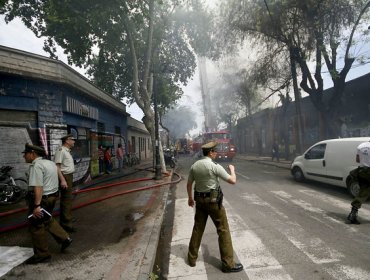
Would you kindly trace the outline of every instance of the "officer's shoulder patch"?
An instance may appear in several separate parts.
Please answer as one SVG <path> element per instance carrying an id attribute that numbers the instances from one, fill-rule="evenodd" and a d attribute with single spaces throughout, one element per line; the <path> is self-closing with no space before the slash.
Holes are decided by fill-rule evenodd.
<path id="1" fill-rule="evenodd" d="M 57 150 L 62 151 L 62 147 L 61 147 Z"/>
<path id="2" fill-rule="evenodd" d="M 218 164 L 216 161 L 212 160 L 212 161 L 215 165 L 219 165 Z"/>

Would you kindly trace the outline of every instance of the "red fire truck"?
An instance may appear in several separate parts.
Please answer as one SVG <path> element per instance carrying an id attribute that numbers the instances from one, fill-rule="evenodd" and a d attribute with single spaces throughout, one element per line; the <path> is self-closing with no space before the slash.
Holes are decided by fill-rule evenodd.
<path id="1" fill-rule="evenodd" d="M 217 148 L 217 160 L 225 160 L 232 161 L 236 153 L 236 148 L 232 141 L 231 134 L 229 131 L 225 130 L 219 130 L 221 131 L 209 132 L 203 133 L 203 143 L 207 143 L 211 141 L 215 141 L 218 143 Z"/>
<path id="2" fill-rule="evenodd" d="M 201 147 L 203 144 L 203 140 L 202 135 L 198 135 L 200 136 L 195 137 L 192 142 L 192 148 L 193 154 L 196 154 L 201 152 Z"/>

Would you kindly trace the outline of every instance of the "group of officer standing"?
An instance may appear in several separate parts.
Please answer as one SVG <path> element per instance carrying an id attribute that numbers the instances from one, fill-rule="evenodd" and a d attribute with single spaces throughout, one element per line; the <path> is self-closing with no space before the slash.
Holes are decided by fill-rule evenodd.
<path id="1" fill-rule="evenodd" d="M 35 254 L 25 263 L 34 264 L 50 261 L 51 257 L 48 247 L 46 232 L 47 230 L 61 246 L 62 253 L 73 242 L 68 233 L 77 231 L 72 224 L 72 190 L 74 166 L 71 150 L 74 146 L 75 140 L 72 133 L 61 138 L 63 144 L 56 152 L 54 162 L 43 158 L 45 152 L 43 148 L 34 145 L 26 144 L 23 152 L 26 163 L 30 163 L 28 183 L 30 189 L 27 196 L 30 222 L 29 226 Z M 215 225 L 219 236 L 219 246 L 223 273 L 243 271 L 243 265 L 234 261 L 232 242 L 225 209 L 222 204 L 223 194 L 219 184 L 219 178 L 231 184 L 236 184 L 235 168 L 232 164 L 228 166 L 230 174 L 221 166 L 214 162 L 217 155 L 216 142 L 211 142 L 202 146 L 204 158 L 194 163 L 190 170 L 187 183 L 188 203 L 190 207 L 196 207 L 193 230 L 188 249 L 188 264 L 195 267 L 201 241 L 208 217 L 209 216 Z M 359 224 L 357 213 L 363 202 L 367 200 L 370 195 L 370 141 L 360 145 L 357 149 L 356 161 L 360 164 L 358 179 L 361 189 L 359 196 L 352 201 L 352 210 L 347 219 L 350 223 Z M 52 214 L 59 195 L 60 192 L 60 222 L 58 223 L 51 217 L 45 219 L 45 211 Z M 193 193 L 193 182 L 195 184 Z"/>
<path id="2" fill-rule="evenodd" d="M 74 162 L 70 151 L 74 147 L 75 139 L 71 133 L 61 138 L 62 144 L 56 152 L 54 162 L 44 158 L 45 154 L 45 150 L 37 145 L 25 144 L 25 150 L 23 151 L 25 162 L 30 163 L 28 175 L 28 183 L 29 189 L 26 198 L 29 210 L 28 214 L 29 222 L 29 229 L 33 245 L 34 255 L 25 262 L 28 264 L 33 264 L 49 262 L 51 257 L 48 247 L 47 233 L 48 231 L 61 246 L 61 252 L 71 245 L 72 241 L 69 233 L 77 231 L 72 224 L 72 191 L 74 166 Z M 58 223 L 52 216 L 57 199 L 60 198 L 60 222 Z"/>

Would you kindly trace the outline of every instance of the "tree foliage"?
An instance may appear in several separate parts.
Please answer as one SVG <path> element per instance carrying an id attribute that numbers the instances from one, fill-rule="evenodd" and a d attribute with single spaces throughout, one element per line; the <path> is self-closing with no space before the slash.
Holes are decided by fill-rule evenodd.
<path id="1" fill-rule="evenodd" d="M 5 14 L 7 23 L 18 16 L 38 37 L 45 37 L 44 49 L 54 57 L 56 43 L 64 49 L 70 63 L 87 67 L 88 71 L 96 85 L 110 93 L 118 99 L 126 96 L 130 102 L 136 102 L 145 114 L 143 121 L 153 137 L 153 126 L 152 92 L 156 90 L 160 104 L 164 109 L 176 103 L 182 93 L 181 88 L 193 74 L 195 67 L 195 58 L 193 50 L 202 51 L 206 50 L 207 33 L 200 29 L 199 21 L 201 14 L 205 14 L 200 1 L 194 1 L 195 8 L 186 1 L 176 0 L 156 0 L 134 1 L 114 0 L 104 1 L 96 0 L 64 1 L 50 0 L 40 1 L 11 0 L 3 2 L 0 12 Z M 192 16 L 192 21 L 186 21 L 186 16 L 196 12 L 198 16 Z M 207 22 L 207 17 L 203 17 L 203 21 Z M 203 37 L 198 36 L 203 33 Z"/>
<path id="2" fill-rule="evenodd" d="M 313 103 L 321 115 L 325 128 L 322 132 L 322 137 L 337 137 L 337 129 L 331 125 L 337 121 L 335 117 L 339 107 L 345 84 L 345 79 L 355 60 L 362 62 L 364 57 L 353 51 L 368 34 L 367 26 L 362 25 L 368 17 L 369 1 L 361 0 L 308 0 L 304 1 L 292 0 L 270 1 L 266 0 L 252 1 L 237 1 L 232 0 L 223 3 L 224 10 L 222 14 L 227 27 L 221 37 L 233 45 L 244 39 L 255 40 L 269 49 L 275 45 L 281 45 L 289 54 L 294 63 L 298 63 L 301 71 L 301 88 L 309 94 Z M 324 62 L 329 71 L 334 85 L 335 94 L 327 103 L 323 97 L 323 66 Z M 310 62 L 314 62 L 314 68 L 310 67 Z M 340 56 L 341 48 L 344 50 Z M 356 36 L 360 41 L 355 40 Z"/>

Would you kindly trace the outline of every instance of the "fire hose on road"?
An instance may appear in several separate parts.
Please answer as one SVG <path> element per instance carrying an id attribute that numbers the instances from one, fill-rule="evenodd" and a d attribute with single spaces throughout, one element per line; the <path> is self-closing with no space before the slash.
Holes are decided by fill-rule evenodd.
<path id="1" fill-rule="evenodd" d="M 167 185 L 177 183 L 181 180 L 181 176 L 176 173 L 172 173 L 179 178 L 174 181 L 154 184 L 149 186 L 142 187 L 118 192 L 91 200 L 86 202 L 75 205 L 72 209 L 77 209 L 96 203 L 118 196 L 129 194 L 136 192 L 147 190 Z M 82 193 L 104 189 L 112 187 L 125 185 L 140 182 L 154 180 L 151 178 L 140 178 L 136 179 L 113 183 L 96 187 L 83 189 L 74 191 L 73 194 L 76 195 Z M 27 226 L 27 221 L 25 221 L 14 225 L 2 227 L 0 229 L 0 233 L 9 231 L 21 228 Z M 12 210 L 2 213 L 0 213 L 0 217 L 4 217 L 16 214 L 17 213 L 23 212 L 29 209 L 26 207 L 16 209 Z M 52 216 L 58 216 L 60 212 L 54 212 Z M 170 176 L 167 173 L 166 176 Z M 115 177 L 111 179 L 116 179 Z"/>

